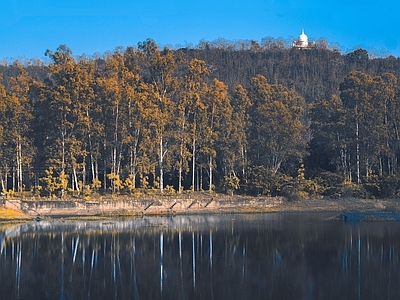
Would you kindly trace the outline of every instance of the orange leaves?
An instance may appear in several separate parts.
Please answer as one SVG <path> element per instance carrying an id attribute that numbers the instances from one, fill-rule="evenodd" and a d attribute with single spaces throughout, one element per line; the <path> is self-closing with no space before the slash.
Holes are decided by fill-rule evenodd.
<path id="1" fill-rule="evenodd" d="M 258 163 L 264 161 L 269 168 L 275 172 L 277 171 L 283 161 L 292 156 L 296 157 L 300 160 L 305 149 L 306 145 L 306 128 L 302 121 L 305 108 L 305 100 L 295 92 L 280 85 L 269 85 L 263 76 L 256 76 L 252 81 L 251 97 L 254 102 L 254 110 L 253 123 L 254 129 L 257 134 L 252 140 L 257 156 L 261 158 Z"/>

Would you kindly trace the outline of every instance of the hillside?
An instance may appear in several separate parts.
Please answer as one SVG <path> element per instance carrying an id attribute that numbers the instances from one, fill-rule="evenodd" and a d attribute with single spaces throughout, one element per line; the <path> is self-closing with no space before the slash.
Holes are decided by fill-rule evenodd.
<path id="1" fill-rule="evenodd" d="M 400 101 L 399 92 L 400 60 L 394 57 L 372 58 L 362 48 L 347 54 L 328 49 L 323 42 L 311 49 L 284 48 L 278 41 L 270 40 L 261 45 L 255 42 L 240 45 L 204 43 L 193 49 L 160 49 L 154 41 L 147 40 L 134 47 L 120 49 L 100 57 L 74 57 L 72 50 L 65 45 L 46 53 L 52 63 L 45 65 L 39 62 L 23 65 L 17 62 L 8 66 L 0 66 L 2 77 L 0 115 L 0 176 L 3 193 L 30 193 L 43 196 L 89 195 L 94 192 L 125 194 L 155 190 L 171 192 L 213 190 L 258 195 L 286 196 L 292 198 L 303 198 L 321 195 L 336 197 L 397 197 L 400 193 L 400 183 L 398 158 L 400 154 Z"/>

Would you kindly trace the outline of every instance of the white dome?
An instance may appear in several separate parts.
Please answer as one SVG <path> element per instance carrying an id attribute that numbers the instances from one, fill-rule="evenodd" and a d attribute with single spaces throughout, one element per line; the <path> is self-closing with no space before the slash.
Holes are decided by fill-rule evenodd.
<path id="1" fill-rule="evenodd" d="M 304 29 L 302 29 L 302 33 L 300 35 L 298 39 L 293 42 L 292 47 L 297 48 L 311 48 L 315 47 L 315 43 L 313 42 L 309 42 L 307 35 L 304 33 Z"/>
<path id="2" fill-rule="evenodd" d="M 302 30 L 302 32 L 300 36 L 299 37 L 299 42 L 304 43 L 308 42 L 308 38 L 306 34 L 305 35 L 304 30 Z"/>

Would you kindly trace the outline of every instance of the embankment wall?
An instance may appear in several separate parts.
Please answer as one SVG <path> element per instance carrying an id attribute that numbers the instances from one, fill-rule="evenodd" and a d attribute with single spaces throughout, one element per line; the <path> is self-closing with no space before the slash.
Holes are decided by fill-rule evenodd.
<path id="1" fill-rule="evenodd" d="M 283 198 L 279 197 L 264 197 L 246 198 L 216 199 L 210 197 L 202 199 L 173 199 L 173 198 L 153 200 L 104 200 L 100 201 L 68 200 L 4 200 L 3 205 L 8 208 L 17 209 L 21 210 L 27 214 L 33 216 L 50 216 L 87 215 L 85 216 L 127 212 L 134 214 L 153 214 L 176 213 L 182 214 L 232 211 L 247 209 L 267 209 L 278 205 L 283 202 Z"/>

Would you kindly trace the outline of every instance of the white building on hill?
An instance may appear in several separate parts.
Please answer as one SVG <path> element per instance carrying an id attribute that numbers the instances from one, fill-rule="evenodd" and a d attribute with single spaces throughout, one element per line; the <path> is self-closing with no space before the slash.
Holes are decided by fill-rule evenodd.
<path id="1" fill-rule="evenodd" d="M 292 45 L 293 48 L 297 48 L 301 49 L 306 48 L 313 48 L 315 47 L 315 43 L 309 41 L 307 35 L 304 33 L 304 29 L 302 29 L 302 32 L 297 40 L 294 41 Z"/>

